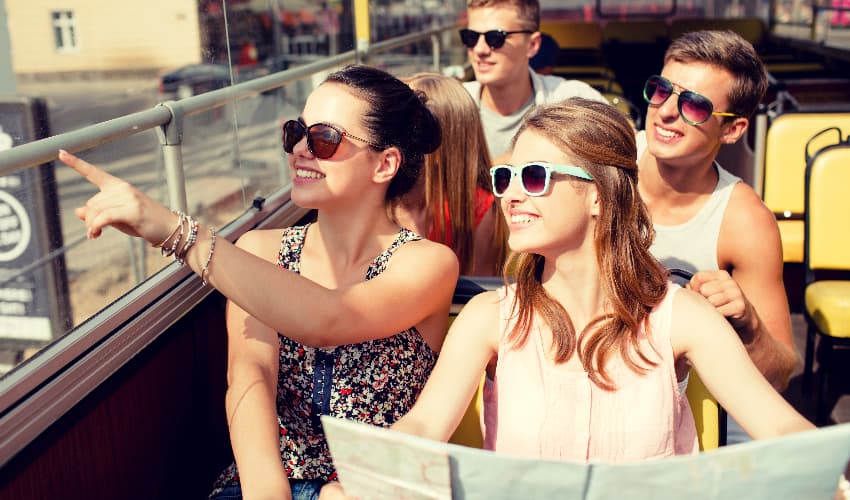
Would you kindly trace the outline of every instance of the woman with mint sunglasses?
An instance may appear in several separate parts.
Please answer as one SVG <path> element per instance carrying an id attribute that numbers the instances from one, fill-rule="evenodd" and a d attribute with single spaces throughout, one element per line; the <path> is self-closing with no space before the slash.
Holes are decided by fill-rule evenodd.
<path id="1" fill-rule="evenodd" d="M 460 420 L 490 358 L 496 354 L 495 399 L 485 406 L 486 433 L 485 446 L 496 451 L 537 458 L 624 462 L 698 452 L 693 416 L 674 369 L 677 360 L 688 360 L 720 403 L 758 439 L 814 428 L 773 389 L 753 364 L 730 324 L 700 295 L 670 282 L 670 274 L 648 252 L 654 234 L 647 210 L 638 194 L 635 138 L 628 120 L 613 107 L 581 99 L 570 99 L 562 103 L 537 107 L 525 119 L 515 140 L 510 164 L 492 168 L 493 186 L 510 229 L 509 244 L 516 257 L 515 283 L 473 297 L 453 322 L 438 363 L 414 408 L 392 428 L 437 440 L 447 440 Z"/>

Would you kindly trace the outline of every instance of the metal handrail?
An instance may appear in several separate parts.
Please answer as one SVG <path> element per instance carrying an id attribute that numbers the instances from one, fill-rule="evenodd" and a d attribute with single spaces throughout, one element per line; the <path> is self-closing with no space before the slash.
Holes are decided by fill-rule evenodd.
<path id="1" fill-rule="evenodd" d="M 151 109 L 123 116 L 76 130 L 14 147 L 0 153 L 0 177 L 55 160 L 59 149 L 78 152 L 159 127 L 158 132 L 163 147 L 166 173 L 170 186 L 183 184 L 182 157 L 178 154 L 170 154 L 170 149 L 182 145 L 183 119 L 238 101 L 253 97 L 260 93 L 281 87 L 288 83 L 305 78 L 328 69 L 359 61 L 368 61 L 373 55 L 424 40 L 429 40 L 435 48 L 434 70 L 439 71 L 440 34 L 457 28 L 456 23 L 372 44 L 362 50 L 354 50 L 265 76 L 180 100 L 161 103 Z M 185 209 L 185 187 L 181 190 L 169 189 L 170 201 L 175 208 Z"/>

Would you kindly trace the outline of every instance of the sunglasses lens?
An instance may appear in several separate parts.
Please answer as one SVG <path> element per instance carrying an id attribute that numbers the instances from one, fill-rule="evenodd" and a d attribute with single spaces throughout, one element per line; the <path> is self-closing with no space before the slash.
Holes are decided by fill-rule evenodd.
<path id="1" fill-rule="evenodd" d="M 521 177 L 523 185 L 527 193 L 531 195 L 538 195 L 543 193 L 546 187 L 547 173 L 546 169 L 542 166 L 533 164 L 524 166 L 521 173 Z"/>
<path id="2" fill-rule="evenodd" d="M 506 40 L 506 35 L 504 32 L 496 30 L 492 30 L 485 33 L 485 40 L 489 47 L 493 49 L 497 49 L 503 46 Z"/>
<path id="3" fill-rule="evenodd" d="M 322 124 L 314 124 L 309 129 L 309 136 L 308 145 L 310 150 L 317 158 L 324 159 L 330 158 L 334 154 L 342 139 L 342 134 L 333 128 Z"/>
<path id="4" fill-rule="evenodd" d="M 480 35 L 478 32 L 468 29 L 460 29 L 460 37 L 463 44 L 468 48 L 472 48 L 476 45 Z"/>
<path id="5" fill-rule="evenodd" d="M 648 79 L 644 88 L 644 97 L 647 103 L 654 105 L 659 105 L 665 102 L 670 96 L 673 90 L 672 84 L 668 81 L 658 76 L 653 76 Z"/>
<path id="6" fill-rule="evenodd" d="M 283 148 L 286 153 L 291 154 L 295 145 L 303 138 L 306 128 L 300 122 L 293 120 L 289 120 L 283 124 L 282 130 Z"/>
<path id="7" fill-rule="evenodd" d="M 495 194 L 499 196 L 503 195 L 510 185 L 512 174 L 510 169 L 506 167 L 499 167 L 495 169 L 492 178 L 494 195 Z"/>
<path id="8" fill-rule="evenodd" d="M 709 99 L 703 96 L 690 91 L 684 91 L 679 97 L 679 105 L 681 114 L 685 119 L 695 125 L 703 123 L 709 119 L 713 111 L 713 105 Z"/>

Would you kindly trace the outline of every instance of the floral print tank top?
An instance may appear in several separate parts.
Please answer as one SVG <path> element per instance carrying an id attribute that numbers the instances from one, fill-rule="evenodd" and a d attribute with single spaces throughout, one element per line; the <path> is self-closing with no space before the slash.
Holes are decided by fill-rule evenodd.
<path id="1" fill-rule="evenodd" d="M 280 450 L 287 475 L 292 479 L 333 480 L 336 475 L 320 421 L 320 415 L 330 415 L 379 426 L 388 427 L 408 412 L 415 402 L 435 364 L 437 356 L 414 326 L 390 337 L 329 348 L 312 348 L 294 341 L 279 333 L 279 356 L 280 366 L 276 398 L 280 435 Z M 300 256 L 309 225 L 288 228 L 284 231 L 277 265 L 300 274 Z M 402 228 L 391 246 L 374 259 L 367 271 L 365 279 L 370 280 L 384 271 L 394 252 L 404 243 L 421 239 L 415 232 Z M 216 482 L 214 494 L 222 488 L 238 482 L 238 473 L 233 463 Z"/>

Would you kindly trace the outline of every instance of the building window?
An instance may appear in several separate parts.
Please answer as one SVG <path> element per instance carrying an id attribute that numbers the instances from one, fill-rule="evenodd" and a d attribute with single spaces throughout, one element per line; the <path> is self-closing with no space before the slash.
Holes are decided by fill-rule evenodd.
<path id="1" fill-rule="evenodd" d="M 75 51 L 78 45 L 77 41 L 76 26 L 76 22 L 73 11 L 67 10 L 61 11 L 53 11 L 51 14 L 55 45 L 57 51 L 62 52 Z"/>

